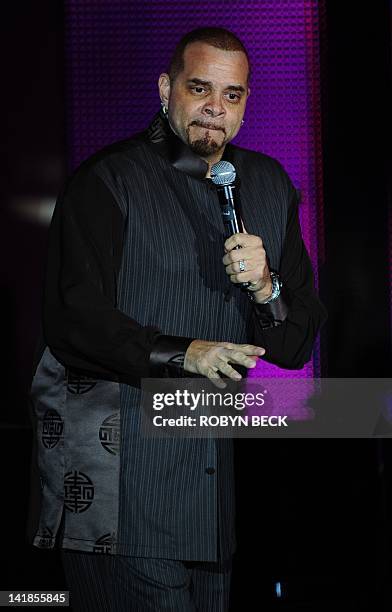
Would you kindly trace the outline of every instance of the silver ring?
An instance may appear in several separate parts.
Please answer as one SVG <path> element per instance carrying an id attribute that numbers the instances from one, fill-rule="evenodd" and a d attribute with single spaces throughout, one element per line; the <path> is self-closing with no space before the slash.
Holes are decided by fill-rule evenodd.
<path id="1" fill-rule="evenodd" d="M 240 261 L 239 259 L 239 264 L 240 272 L 242 272 L 246 271 L 246 268 L 245 261 L 241 259 Z"/>

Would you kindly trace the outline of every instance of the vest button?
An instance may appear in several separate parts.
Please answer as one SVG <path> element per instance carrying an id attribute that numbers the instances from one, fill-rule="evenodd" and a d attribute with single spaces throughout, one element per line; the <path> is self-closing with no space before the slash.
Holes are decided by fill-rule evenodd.
<path id="1" fill-rule="evenodd" d="M 210 475 L 215 473 L 215 468 L 211 467 L 207 467 L 205 470 L 206 473 Z"/>

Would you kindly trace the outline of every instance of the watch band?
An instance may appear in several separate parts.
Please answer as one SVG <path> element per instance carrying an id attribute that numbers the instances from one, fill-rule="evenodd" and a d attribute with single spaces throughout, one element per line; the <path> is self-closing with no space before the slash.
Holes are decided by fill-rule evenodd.
<path id="1" fill-rule="evenodd" d="M 278 274 L 272 271 L 270 273 L 272 284 L 272 292 L 270 297 L 261 304 L 266 304 L 271 302 L 277 298 L 279 297 L 281 290 L 282 286 L 282 282 Z"/>
<path id="2" fill-rule="evenodd" d="M 289 310 L 289 300 L 283 284 L 278 273 L 271 271 L 272 291 L 268 299 L 261 303 L 256 302 L 255 296 L 248 289 L 247 294 L 254 307 L 254 313 L 262 329 L 272 328 L 281 325 L 286 318 Z"/>
<path id="3" fill-rule="evenodd" d="M 279 275 L 275 271 L 270 271 L 270 275 L 272 284 L 272 291 L 270 296 L 264 301 L 257 304 L 266 304 L 271 302 L 279 297 L 281 290 L 282 286 L 282 282 Z M 256 303 L 255 295 L 253 294 L 257 292 L 247 289 L 249 296 L 250 300 Z"/>

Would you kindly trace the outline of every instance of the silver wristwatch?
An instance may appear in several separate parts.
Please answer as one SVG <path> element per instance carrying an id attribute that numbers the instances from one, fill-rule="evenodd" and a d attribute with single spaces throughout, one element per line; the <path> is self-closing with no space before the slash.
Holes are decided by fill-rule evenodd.
<path id="1" fill-rule="evenodd" d="M 272 271 L 270 273 L 272 284 L 272 291 L 271 296 L 265 301 L 261 303 L 265 304 L 269 303 L 279 297 L 281 291 L 282 283 L 282 282 L 278 274 Z"/>
<path id="2" fill-rule="evenodd" d="M 267 304 L 273 301 L 279 297 L 281 290 L 282 286 L 282 282 L 279 275 L 276 272 L 270 271 L 270 275 L 272 284 L 272 291 L 270 297 L 264 301 L 258 303 L 261 305 Z M 256 300 L 250 291 L 248 291 L 248 294 L 252 302 Z"/>

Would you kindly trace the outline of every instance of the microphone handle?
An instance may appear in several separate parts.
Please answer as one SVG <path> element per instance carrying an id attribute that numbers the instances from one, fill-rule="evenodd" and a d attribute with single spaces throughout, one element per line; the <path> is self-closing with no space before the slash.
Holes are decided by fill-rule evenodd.
<path id="1" fill-rule="evenodd" d="M 241 218 L 236 214 L 234 198 L 234 193 L 235 185 L 225 185 L 219 187 L 218 191 L 223 221 L 226 231 L 226 236 L 227 238 L 236 233 L 243 233 L 243 228 Z M 238 283 L 238 287 L 245 291 L 250 286 L 250 282 Z M 234 249 L 238 249 L 242 248 L 239 244 Z"/>

